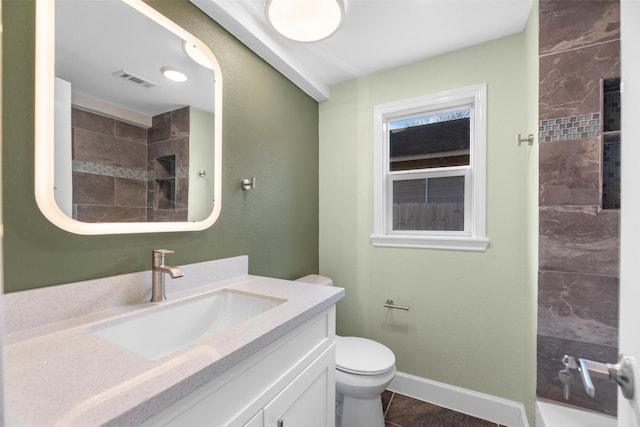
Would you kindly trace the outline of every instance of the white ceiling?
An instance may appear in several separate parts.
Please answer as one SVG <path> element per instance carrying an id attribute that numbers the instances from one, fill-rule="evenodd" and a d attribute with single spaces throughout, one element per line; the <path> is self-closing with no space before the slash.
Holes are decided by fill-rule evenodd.
<path id="1" fill-rule="evenodd" d="M 275 33 L 267 23 L 264 14 L 264 0 L 190 0 L 316 100 L 323 101 L 329 98 L 331 86 L 338 83 L 522 31 L 534 0 L 346 0 L 346 15 L 339 30 L 329 38 L 315 43 L 300 43 L 289 40 Z M 213 111 L 213 73 L 194 63 L 183 54 L 181 39 L 120 1 L 56 0 L 56 75 L 72 82 L 74 91 L 151 116 L 187 105 L 192 105 L 208 111 Z M 123 69 L 157 83 L 158 87 L 146 89 L 114 77 L 111 73 Z M 160 67 L 169 65 L 187 71 L 191 79 L 182 84 L 167 81 L 160 73 Z"/>
<path id="2" fill-rule="evenodd" d="M 175 34 L 121 1 L 56 0 L 56 76 L 70 82 L 73 92 L 150 117 L 185 106 L 193 106 L 212 113 L 214 108 L 214 72 L 195 63 L 183 51 L 181 38 Z M 152 88 L 142 87 L 112 75 L 119 70 L 124 70 L 158 85 Z M 170 81 L 163 76 L 159 68 L 164 66 L 175 67 L 189 76 L 188 81 L 181 83 Z"/>
<path id="3" fill-rule="evenodd" d="M 327 39 L 313 43 L 300 43 L 289 40 L 275 33 L 267 23 L 264 14 L 264 0 L 189 0 L 192 2 L 316 100 L 321 101 L 328 99 L 332 85 L 383 70 L 414 62 L 441 54 L 521 32 L 524 27 L 534 0 L 346 0 L 346 14 L 342 25 L 336 33 Z"/>

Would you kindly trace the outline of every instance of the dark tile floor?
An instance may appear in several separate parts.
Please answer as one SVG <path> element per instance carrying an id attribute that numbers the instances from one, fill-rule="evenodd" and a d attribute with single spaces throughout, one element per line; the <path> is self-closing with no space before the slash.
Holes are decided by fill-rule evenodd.
<path id="1" fill-rule="evenodd" d="M 387 390 L 382 394 L 382 401 L 386 427 L 507 427 L 491 422 L 476 418 L 422 401 L 396 393 L 391 392 Z"/>

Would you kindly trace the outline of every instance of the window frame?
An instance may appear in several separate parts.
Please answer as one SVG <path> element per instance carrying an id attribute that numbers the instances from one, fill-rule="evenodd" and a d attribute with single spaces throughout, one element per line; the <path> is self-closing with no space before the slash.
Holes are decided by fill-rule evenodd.
<path id="1" fill-rule="evenodd" d="M 481 251 L 486 251 L 490 241 L 486 234 L 486 154 L 487 132 L 487 83 L 474 85 L 374 106 L 374 230 L 370 237 L 373 246 Z M 409 117 L 432 114 L 462 107 L 471 109 L 470 119 L 470 165 L 396 171 L 390 172 L 390 155 L 388 123 L 394 121 Z M 393 214 L 393 181 L 403 179 L 437 178 L 443 176 L 465 176 L 465 210 L 464 231 L 430 230 L 392 230 Z"/>

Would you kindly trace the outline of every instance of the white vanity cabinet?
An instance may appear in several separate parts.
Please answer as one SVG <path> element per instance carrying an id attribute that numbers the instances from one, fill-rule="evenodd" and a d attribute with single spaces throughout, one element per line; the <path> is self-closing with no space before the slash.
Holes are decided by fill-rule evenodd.
<path id="1" fill-rule="evenodd" d="M 252 418 L 244 427 L 292 427 L 296 426 L 313 427 L 325 427 L 334 425 L 335 417 L 335 395 L 333 391 L 335 387 L 334 372 L 335 352 L 333 346 L 329 348 L 279 394 Z"/>
<path id="2" fill-rule="evenodd" d="M 181 400 L 175 403 L 143 424 L 143 426 L 203 426 L 292 427 L 296 426 L 315 427 L 334 427 L 335 416 L 335 306 L 332 306 L 275 341 Z"/>
<path id="3" fill-rule="evenodd" d="M 297 426 L 314 427 L 322 427 L 333 426 L 335 421 L 335 348 L 335 344 L 317 359 L 264 408 L 263 412 L 264 418 L 264 424 L 254 424 L 265 427 L 293 427 Z"/>

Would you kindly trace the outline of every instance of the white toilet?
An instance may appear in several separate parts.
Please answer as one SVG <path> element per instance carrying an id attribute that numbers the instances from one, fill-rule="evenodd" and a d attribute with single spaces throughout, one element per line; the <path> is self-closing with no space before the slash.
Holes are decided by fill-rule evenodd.
<path id="1" fill-rule="evenodd" d="M 380 396 L 395 376 L 395 356 L 390 349 L 379 343 L 365 338 L 336 336 L 336 427 L 384 427 L 384 418 Z M 332 280 L 326 277 L 317 275 L 309 275 L 296 280 L 302 282 L 322 285 L 333 286 Z"/>

